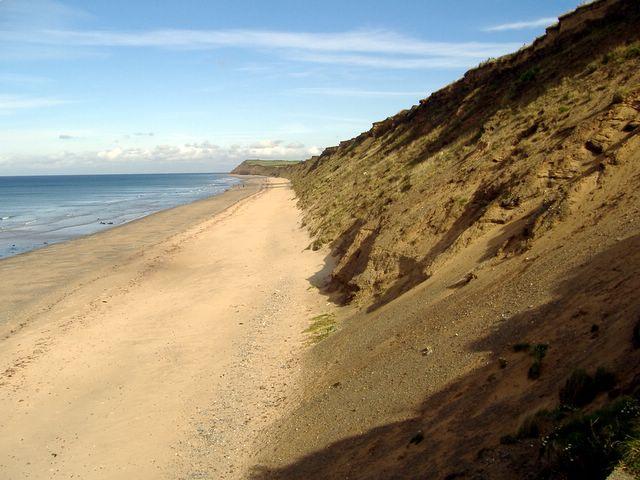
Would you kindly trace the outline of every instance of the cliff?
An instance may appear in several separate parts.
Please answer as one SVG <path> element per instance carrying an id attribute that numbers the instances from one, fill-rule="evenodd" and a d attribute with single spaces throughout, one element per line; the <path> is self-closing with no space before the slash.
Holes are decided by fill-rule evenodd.
<path id="1" fill-rule="evenodd" d="M 370 130 L 288 170 L 313 241 L 311 248 L 330 247 L 326 267 L 333 272 L 325 291 L 331 300 L 346 306 L 336 332 L 315 346 L 307 363 L 310 380 L 296 413 L 275 429 L 278 441 L 264 451 L 264 467 L 255 478 L 604 478 L 629 452 L 620 446 L 637 437 L 640 406 L 640 296 L 640 215 L 640 1 L 603 0 L 587 4 L 564 16 L 532 45 L 505 57 L 485 63 L 418 104 L 374 125 Z"/>
<path id="2" fill-rule="evenodd" d="M 230 173 L 238 175 L 259 175 L 264 176 L 279 177 L 293 166 L 301 162 L 298 161 L 282 160 L 256 160 L 246 160 L 234 168 Z"/>

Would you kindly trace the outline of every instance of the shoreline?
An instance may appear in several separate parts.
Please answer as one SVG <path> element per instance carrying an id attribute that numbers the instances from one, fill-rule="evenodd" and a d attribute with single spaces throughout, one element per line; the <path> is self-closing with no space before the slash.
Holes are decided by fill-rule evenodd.
<path id="1" fill-rule="evenodd" d="M 227 189 L 219 193 L 215 193 L 203 198 L 199 198 L 194 200 L 147 213 L 135 218 L 116 224 L 103 223 L 110 226 L 90 233 L 83 233 L 58 241 L 49 241 L 40 246 L 27 250 L 6 256 L 0 257 L 0 263 L 4 260 L 18 256 L 27 254 L 34 251 L 41 250 L 53 246 L 103 233 L 135 222 L 163 212 L 205 201 L 224 195 L 228 192 L 244 185 L 253 186 L 261 178 L 267 177 L 249 176 L 243 176 L 232 174 L 224 174 L 230 177 L 247 180 L 249 181 L 238 184 L 229 186 Z M 82 224 L 74 225 L 74 227 L 80 227 L 94 224 L 94 220 L 90 222 Z M 92 175 L 85 175 L 88 177 L 92 177 Z M 116 173 L 112 176 L 118 176 Z M 9 179 L 14 177 L 5 177 Z M 95 221 L 100 221 L 100 218 Z"/>
<path id="2" fill-rule="evenodd" d="M 0 305 L 4 305 L 0 313 L 0 340 L 13 330 L 21 326 L 19 322 L 10 322 L 10 318 L 15 318 L 19 308 L 25 306 L 10 300 L 20 297 L 19 292 L 23 292 L 32 284 L 44 283 L 46 288 L 34 294 L 43 297 L 42 308 L 46 308 L 46 304 L 55 303 L 55 294 L 57 289 L 57 278 L 44 278 L 49 263 L 55 263 L 57 256 L 73 257 L 76 247 L 85 250 L 92 250 L 96 253 L 89 259 L 92 263 L 90 266 L 74 263 L 70 257 L 66 267 L 74 270 L 67 277 L 72 276 L 80 282 L 88 282 L 102 268 L 124 261 L 138 249 L 158 243 L 206 218 L 223 212 L 238 202 L 255 194 L 262 189 L 266 177 L 254 177 L 243 183 L 245 188 L 232 187 L 222 193 L 159 211 L 104 230 L 55 243 L 7 257 L 0 258 L 0 280 L 4 277 L 15 279 L 15 273 L 26 264 L 34 261 L 42 263 L 35 278 L 30 278 L 28 283 L 22 283 L 6 285 L 0 292 Z M 150 236 L 143 230 L 146 225 L 154 229 L 154 233 Z M 135 243 L 128 245 L 123 243 L 123 239 L 134 237 Z M 186 212 L 184 222 L 179 218 Z M 130 229 L 134 231 L 133 235 L 129 234 Z"/>
<path id="3" fill-rule="evenodd" d="M 12 333 L 0 340 L 0 406 L 4 413 L 0 426 L 0 473 L 3 478 L 50 478 L 75 476 L 91 478 L 246 478 L 260 433 L 285 412 L 294 397 L 309 318 L 330 308 L 318 290 L 309 288 L 308 279 L 323 267 L 324 254 L 305 249 L 310 240 L 299 226 L 301 216 L 290 188 L 261 188 L 261 183 L 284 183 L 277 179 L 258 180 L 253 188 L 240 189 L 155 214 L 100 233 L 0 261 L 0 278 L 10 278 L 12 285 L 1 293 L 3 305 L 13 304 Z M 39 294 L 54 282 L 54 293 Z"/>

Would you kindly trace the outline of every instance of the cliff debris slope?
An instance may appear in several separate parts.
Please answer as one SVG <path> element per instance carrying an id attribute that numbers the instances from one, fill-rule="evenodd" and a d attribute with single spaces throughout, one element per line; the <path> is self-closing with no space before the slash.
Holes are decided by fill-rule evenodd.
<path id="1" fill-rule="evenodd" d="M 251 160 L 246 160 L 234 168 L 230 173 L 237 175 L 259 175 L 264 176 L 279 177 L 292 167 L 301 162 L 296 160 L 264 160 L 255 159 Z"/>
<path id="2" fill-rule="evenodd" d="M 508 56 L 487 62 L 413 107 L 374 125 L 372 129 L 296 166 L 288 172 L 305 213 L 304 223 L 316 239 L 309 247 L 330 246 L 332 271 L 326 294 L 345 307 L 335 331 L 311 350 L 307 365 L 310 380 L 293 415 L 273 429 L 273 442 L 263 446 L 254 478 L 605 478 L 615 466 L 640 476 L 640 295 L 640 192 L 640 2 L 633 0 L 601 0 L 577 8 L 530 46 Z"/>

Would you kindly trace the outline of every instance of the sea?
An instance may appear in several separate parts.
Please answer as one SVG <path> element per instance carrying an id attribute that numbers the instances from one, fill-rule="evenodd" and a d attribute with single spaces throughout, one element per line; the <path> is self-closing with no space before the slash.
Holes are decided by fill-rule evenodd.
<path id="1" fill-rule="evenodd" d="M 213 173 L 192 174 L 57 175 L 43 176 L 0 176 L 0 259 L 56 243 L 108 229 L 162 210 L 185 204 L 224 192 L 242 181 L 227 174 Z"/>

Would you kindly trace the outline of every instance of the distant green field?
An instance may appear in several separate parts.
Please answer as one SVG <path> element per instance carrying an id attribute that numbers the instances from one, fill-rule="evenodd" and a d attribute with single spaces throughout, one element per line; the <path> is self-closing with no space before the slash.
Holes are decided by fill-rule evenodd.
<path id="1" fill-rule="evenodd" d="M 246 160 L 246 165 L 254 166 L 275 167 L 283 167 L 292 165 L 302 162 L 299 160 L 261 160 L 255 159 L 257 160 Z"/>

